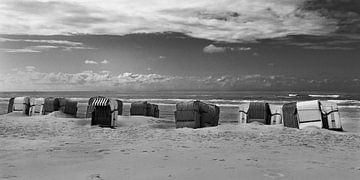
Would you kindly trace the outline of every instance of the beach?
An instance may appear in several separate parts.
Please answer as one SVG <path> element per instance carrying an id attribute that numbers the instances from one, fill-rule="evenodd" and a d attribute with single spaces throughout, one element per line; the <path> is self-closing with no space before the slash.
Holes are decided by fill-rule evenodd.
<path id="1" fill-rule="evenodd" d="M 348 133 L 338 132 L 321 129 L 308 129 L 304 130 L 285 128 L 280 125 L 269 126 L 254 124 L 223 123 L 216 127 L 197 129 L 191 129 L 187 128 L 175 129 L 175 124 L 173 120 L 136 116 L 119 116 L 117 129 L 113 129 L 90 126 L 90 119 L 67 118 L 60 112 L 55 112 L 48 115 L 28 117 L 13 113 L 0 116 L 0 179 L 157 179 L 323 179 L 357 179 L 360 175 L 360 135 L 356 133 Z"/>

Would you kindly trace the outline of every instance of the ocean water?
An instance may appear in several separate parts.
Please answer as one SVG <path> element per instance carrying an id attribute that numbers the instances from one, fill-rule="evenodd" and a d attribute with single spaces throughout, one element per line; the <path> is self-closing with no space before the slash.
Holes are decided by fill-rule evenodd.
<path id="1" fill-rule="evenodd" d="M 124 104 L 124 115 L 129 115 L 130 103 L 138 101 L 149 101 L 147 102 L 158 104 L 160 109 L 160 118 L 174 119 L 175 103 L 183 101 L 200 100 L 217 105 L 221 108 L 220 119 L 220 123 L 226 123 L 237 122 L 239 118 L 238 108 L 240 104 L 248 103 L 251 101 L 262 101 L 277 105 L 281 105 L 285 103 L 297 101 L 313 100 L 332 101 L 338 104 L 343 127 L 346 132 L 351 132 L 360 133 L 360 94 L 352 93 L 334 93 L 312 92 L 301 92 L 275 91 L 277 92 L 269 91 L 161 91 L 155 92 L 151 91 L 147 92 L 125 92 L 103 91 L 99 92 L 93 91 L 68 91 L 64 92 L 0 92 L 0 97 L 17 97 L 21 96 L 40 97 L 66 97 L 77 98 L 81 100 L 96 96 L 103 96 L 111 98 L 117 98 L 123 100 Z"/>

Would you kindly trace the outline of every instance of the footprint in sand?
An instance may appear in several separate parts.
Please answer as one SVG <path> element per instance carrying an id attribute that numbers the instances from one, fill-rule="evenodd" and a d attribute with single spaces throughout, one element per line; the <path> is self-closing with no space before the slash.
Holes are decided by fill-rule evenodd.
<path id="1" fill-rule="evenodd" d="M 103 178 L 101 178 L 100 174 L 94 174 L 90 175 L 88 179 L 91 180 L 103 180 Z"/>

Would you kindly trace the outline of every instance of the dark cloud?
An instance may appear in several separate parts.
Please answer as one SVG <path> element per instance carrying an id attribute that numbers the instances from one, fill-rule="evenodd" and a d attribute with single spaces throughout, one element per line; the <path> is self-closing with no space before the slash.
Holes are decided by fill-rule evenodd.
<path id="1" fill-rule="evenodd" d="M 354 35 L 358 38 L 360 38 L 360 0 L 309 0 L 304 3 L 303 8 L 307 10 L 314 11 L 329 19 L 334 19 L 337 24 L 337 28 L 336 33 L 341 34 L 350 34 Z"/>

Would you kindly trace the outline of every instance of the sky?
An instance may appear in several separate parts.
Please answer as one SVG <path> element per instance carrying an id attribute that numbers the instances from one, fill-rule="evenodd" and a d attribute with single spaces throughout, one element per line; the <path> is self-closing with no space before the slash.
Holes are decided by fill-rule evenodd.
<path id="1" fill-rule="evenodd" d="M 329 91 L 360 92 L 360 1 L 356 0 L 201 0 L 194 1 L 186 0 L 107 0 L 100 1 L 88 0 L 0 0 L 0 91 L 32 91 L 109 90 L 113 91 L 206 90 Z"/>

